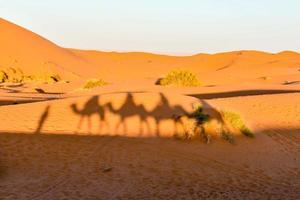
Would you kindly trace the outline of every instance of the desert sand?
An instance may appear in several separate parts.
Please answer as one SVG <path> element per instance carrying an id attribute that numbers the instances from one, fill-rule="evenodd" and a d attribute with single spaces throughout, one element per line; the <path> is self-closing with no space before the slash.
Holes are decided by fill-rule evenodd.
<path id="1" fill-rule="evenodd" d="M 26 74 L 49 72 L 59 73 L 63 81 L 47 84 L 39 82 L 13 83 L 0 83 L 0 199 L 299 199 L 300 192 L 300 53 L 286 51 L 275 54 L 255 51 L 241 51 L 212 54 L 199 54 L 191 56 L 173 56 L 136 52 L 128 53 L 89 51 L 63 48 L 36 34 L 0 18 L 0 69 L 7 67 L 19 68 Z M 236 135 L 235 143 L 231 144 L 217 136 L 208 144 L 200 140 L 179 140 L 174 137 L 179 127 L 174 117 L 191 112 L 199 105 L 203 106 L 204 112 L 216 118 L 221 110 L 229 110 L 240 114 L 254 134 L 254 138 Z M 155 83 L 173 69 L 187 69 L 197 74 L 203 84 L 198 87 L 159 86 Z M 87 90 L 82 89 L 82 85 L 90 78 L 103 78 L 108 85 Z"/>

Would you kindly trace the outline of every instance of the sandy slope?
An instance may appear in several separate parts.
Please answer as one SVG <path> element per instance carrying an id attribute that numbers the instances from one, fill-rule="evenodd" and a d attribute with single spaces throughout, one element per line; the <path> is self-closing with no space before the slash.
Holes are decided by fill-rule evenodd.
<path id="1" fill-rule="evenodd" d="M 222 141 L 214 141 L 210 146 L 199 141 L 191 142 L 185 142 L 154 137 L 132 137 L 96 136 L 95 132 L 92 136 L 74 134 L 74 130 L 71 135 L 59 128 L 63 127 L 75 129 L 80 117 L 71 111 L 69 104 L 74 103 L 82 104 L 88 99 L 84 97 L 72 99 L 23 105 L 1 107 L 1 111 L 7 115 L 1 114 L 1 129 L 13 131 L 20 134 L 1 134 L 0 147 L 2 176 L 0 184 L 2 199 L 83 199 L 176 199 L 180 198 L 197 199 L 201 198 L 218 199 L 296 199 L 300 194 L 300 171 L 299 167 L 300 145 L 300 110 L 298 103 L 300 99 L 300 94 L 283 94 L 233 98 L 206 101 L 206 105 L 214 106 L 239 111 L 256 133 L 256 139 L 238 138 L 236 146 Z M 37 125 L 36 119 L 43 115 L 42 111 L 47 105 L 51 105 L 45 124 L 42 129 L 46 134 L 21 134 L 31 129 L 31 124 Z M 108 95 L 107 99 L 114 99 L 115 104 L 124 101 L 124 94 L 112 97 Z M 143 102 L 151 97 L 144 94 L 134 94 Z M 129 119 L 128 126 L 137 127 L 132 123 L 134 119 Z M 176 97 L 174 101 L 178 103 L 180 98 Z M 28 133 L 34 133 L 36 125 L 33 130 Z M 183 98 L 183 102 L 189 99 Z M 130 133 L 134 133 L 129 127 Z"/>
<path id="2" fill-rule="evenodd" d="M 88 61 L 80 57 L 68 50 L 62 48 L 34 33 L 0 18 L 0 68 L 13 67 L 22 69 L 27 74 L 37 74 L 53 72 L 59 73 L 64 79 L 73 79 L 79 76 L 90 76 L 96 73 L 95 67 Z"/>

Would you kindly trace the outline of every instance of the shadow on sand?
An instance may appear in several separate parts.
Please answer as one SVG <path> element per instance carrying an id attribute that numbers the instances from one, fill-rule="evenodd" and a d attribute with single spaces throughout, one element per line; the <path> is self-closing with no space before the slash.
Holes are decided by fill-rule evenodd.
<path id="1" fill-rule="evenodd" d="M 66 193 L 69 199 L 77 198 L 80 193 L 82 198 L 95 199 L 127 199 L 131 194 L 139 195 L 139 198 L 148 199 L 150 192 L 156 195 L 156 199 L 177 199 L 179 194 L 175 192 L 180 190 L 180 194 L 183 199 L 226 199 L 254 197 L 258 199 L 267 199 L 271 196 L 281 199 L 297 199 L 300 194 L 298 187 L 299 181 L 299 162 L 292 159 L 298 159 L 300 151 L 295 148 L 295 152 L 282 152 L 280 142 L 272 142 L 273 138 L 252 141 L 242 141 L 241 145 L 236 146 L 220 143 L 214 144 L 213 148 L 198 142 L 181 142 L 164 138 L 136 138 L 101 136 L 64 135 L 45 134 L 41 135 L 32 135 L 21 133 L 8 133 L 0 132 L 0 139 L 0 198 L 5 199 L 9 197 L 15 197 L 12 199 L 24 199 L 24 193 L 27 199 L 62 199 Z M 290 168 L 281 168 L 277 165 L 286 154 L 284 161 L 288 161 Z M 277 152 L 263 147 L 272 145 L 273 149 L 280 148 Z M 102 166 L 110 167 L 111 171 L 107 172 L 102 170 Z M 275 159 L 269 159 L 270 163 L 262 160 L 267 157 L 271 157 Z M 264 156 L 258 156 L 264 148 Z M 271 176 L 266 168 L 272 170 Z M 277 169 L 282 170 L 275 176 Z M 299 134 L 295 138 L 300 141 Z M 231 162 L 233 157 L 237 162 Z M 125 184 L 127 189 L 122 190 Z"/>
<path id="2" fill-rule="evenodd" d="M 207 99 L 222 98 L 226 98 L 244 96 L 251 96 L 262 95 L 281 94 L 296 93 L 300 93 L 300 90 L 239 90 L 237 91 L 220 92 L 214 93 L 208 93 L 190 94 L 186 94 L 189 96 L 195 97 L 201 99 Z"/>
<path id="3" fill-rule="evenodd" d="M 76 133 L 82 130 L 83 123 L 87 122 L 88 130 L 88 134 L 91 134 L 93 126 L 92 121 L 92 116 L 98 116 L 99 123 L 99 133 L 102 133 L 103 127 L 117 135 L 121 131 L 124 136 L 128 135 L 128 126 L 127 119 L 136 116 L 139 122 L 135 125 L 138 129 L 141 136 L 147 131 L 147 133 L 154 133 L 157 138 L 161 136 L 161 123 L 167 120 L 173 120 L 173 136 L 177 135 L 178 131 L 178 125 L 183 125 L 181 121 L 177 120 L 182 116 L 190 116 L 190 114 L 182 105 L 174 104 L 176 105 L 171 105 L 168 99 L 164 94 L 160 93 L 158 102 L 151 110 L 147 110 L 143 104 L 136 103 L 134 99 L 133 93 L 126 93 L 126 98 L 120 107 L 115 108 L 112 101 L 104 103 L 101 102 L 101 96 L 92 96 L 81 108 L 76 104 L 72 104 L 70 107 L 73 113 L 79 116 L 79 120 L 76 129 Z M 234 95 L 248 95 L 288 93 L 297 92 L 299 91 L 281 91 L 276 90 L 264 91 L 255 91 L 239 91 L 224 93 L 190 95 L 196 97 L 203 97 L 200 101 L 205 114 L 209 115 L 211 120 L 215 119 L 220 123 L 223 128 L 227 129 L 226 124 L 223 119 L 222 114 L 213 106 L 208 103 L 205 99 L 216 98 L 214 97 L 223 98 L 230 97 Z M 50 106 L 47 106 L 40 117 L 35 133 L 40 134 L 49 115 Z M 107 116 L 107 113 L 112 113 L 118 117 L 118 121 L 112 127 Z M 148 120 L 152 120 L 155 125 L 151 126 Z M 150 129 L 154 128 L 154 130 Z"/>
<path id="4" fill-rule="evenodd" d="M 87 118 L 88 124 L 88 131 L 90 132 L 92 126 L 91 119 L 93 115 L 99 115 L 100 126 L 99 130 L 101 133 L 102 125 L 104 122 L 108 128 L 110 126 L 108 125 L 105 113 L 109 111 L 110 112 L 120 117 L 114 128 L 115 134 L 122 130 L 124 134 L 128 134 L 128 127 L 126 119 L 132 117 L 138 117 L 139 121 L 138 127 L 141 134 L 143 134 L 145 125 L 147 130 L 150 134 L 152 131 L 148 119 L 151 118 L 155 120 L 156 127 L 155 128 L 155 132 L 157 136 L 160 136 L 160 123 L 165 120 L 175 119 L 176 115 L 182 115 L 188 113 L 182 106 L 178 105 L 172 106 L 164 94 L 160 94 L 160 101 L 152 110 L 148 111 L 143 104 L 137 104 L 134 100 L 132 93 L 127 93 L 126 98 L 124 102 L 121 107 L 117 109 L 113 107 L 112 102 L 109 102 L 101 106 L 100 97 L 98 96 L 94 96 L 89 99 L 81 110 L 79 110 L 76 104 L 72 104 L 71 108 L 74 113 L 80 116 L 80 119 L 78 123 L 77 130 L 81 129 L 84 118 Z"/>

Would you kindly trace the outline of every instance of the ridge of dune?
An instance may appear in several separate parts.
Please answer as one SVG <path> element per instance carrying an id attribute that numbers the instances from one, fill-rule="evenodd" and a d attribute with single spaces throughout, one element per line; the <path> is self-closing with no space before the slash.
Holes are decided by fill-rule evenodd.
<path id="1" fill-rule="evenodd" d="M 274 76 L 288 75 L 297 73 L 300 66 L 300 54 L 288 52 L 275 54 L 258 51 L 237 51 L 212 54 L 198 54 L 191 56 L 172 56 L 151 54 L 140 52 L 123 53 L 113 52 L 106 52 L 92 51 L 71 49 L 69 50 L 95 64 L 100 66 L 99 71 L 102 77 L 113 79 L 124 79 L 159 78 L 174 69 L 186 69 L 198 74 L 205 82 L 212 80 L 218 82 L 226 77 L 235 81 L 240 81 L 240 76 L 244 79 Z M 128 73 L 133 71 L 136 73 Z"/>
<path id="2" fill-rule="evenodd" d="M 0 18 L 0 67 L 12 67 L 19 68 L 26 73 L 31 74 L 53 72 L 59 73 L 61 77 L 68 79 L 73 79 L 79 76 L 89 76 L 96 73 L 96 69 L 89 61 L 66 49 L 62 48 L 50 41 L 24 28 Z"/>
<path id="3" fill-rule="evenodd" d="M 277 54 L 279 55 L 293 56 L 299 56 L 300 54 L 298 52 L 294 51 L 282 51 Z"/>

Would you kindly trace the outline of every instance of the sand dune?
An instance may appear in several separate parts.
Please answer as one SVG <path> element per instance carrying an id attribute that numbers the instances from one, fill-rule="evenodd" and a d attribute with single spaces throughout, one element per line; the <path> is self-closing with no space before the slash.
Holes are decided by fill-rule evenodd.
<path id="1" fill-rule="evenodd" d="M 9 67 L 21 68 L 26 74 L 36 74 L 54 72 L 59 73 L 64 79 L 73 79 L 82 76 L 91 76 L 95 74 L 96 70 L 90 62 L 80 57 L 68 50 L 60 47 L 40 36 L 34 33 L 0 18 L 0 68 Z"/>
<path id="2" fill-rule="evenodd" d="M 256 51 L 240 51 L 212 54 L 200 54 L 182 57 L 135 52 L 129 53 L 90 51 L 63 48 L 25 29 L 0 18 L 0 68 L 13 67 L 22 69 L 26 74 L 35 74 L 52 72 L 57 73 L 65 80 L 70 81 L 50 84 L 32 82 L 15 84 L 11 83 L 0 84 L 0 199 L 297 199 L 300 195 L 300 91 L 300 54 L 289 51 L 274 54 Z M 236 141 L 232 145 L 220 135 L 207 144 L 201 140 L 189 141 L 176 140 L 174 136 L 181 131 L 183 124 L 178 123 L 178 116 L 193 112 L 198 105 L 203 106 L 203 111 L 213 119 L 219 120 L 220 111 L 224 110 L 238 113 L 250 129 L 254 132 L 255 138 L 248 138 L 242 134 L 234 135 Z M 178 68 L 187 69 L 197 74 L 203 85 L 191 88 L 172 86 L 164 87 L 154 84 L 169 71 Z M 103 78 L 109 85 L 88 90 L 81 89 L 83 85 L 89 78 Z"/>
<path id="3" fill-rule="evenodd" d="M 263 77 L 269 78 L 281 76 L 294 76 L 299 73 L 300 63 L 300 54 L 293 52 L 287 51 L 276 54 L 254 51 L 241 51 L 213 54 L 200 54 L 184 57 L 160 55 L 145 53 L 122 53 L 112 52 L 86 51 L 62 48 L 40 36 L 23 28 L 2 19 L 0 19 L 0 40 L 1 44 L 0 51 L 0 67 L 16 67 L 21 68 L 24 72 L 29 74 L 36 73 L 55 72 L 60 74 L 65 79 L 74 79 L 82 76 L 86 78 L 97 77 L 102 77 L 108 81 L 127 80 L 156 79 L 160 78 L 172 69 L 181 68 L 188 69 L 198 74 L 205 84 L 220 84 L 240 82 L 250 79 L 257 79 Z"/>
<path id="4" fill-rule="evenodd" d="M 71 50 L 75 53 L 100 66 L 101 76 L 107 79 L 119 80 L 117 79 L 125 80 L 150 78 L 160 78 L 172 69 L 188 69 L 198 74 L 205 84 L 218 84 L 242 82 L 248 79 L 256 79 L 264 77 L 270 78 L 275 76 L 292 75 L 299 74 L 298 71 L 300 67 L 300 54 L 293 52 L 285 52 L 273 54 L 255 51 L 241 51 L 215 54 L 211 55 L 207 54 L 201 54 L 192 56 L 182 57 L 167 56 L 142 53 L 114 53 L 91 51 Z M 136 72 L 134 73 L 128 73 L 128 70 Z"/>

